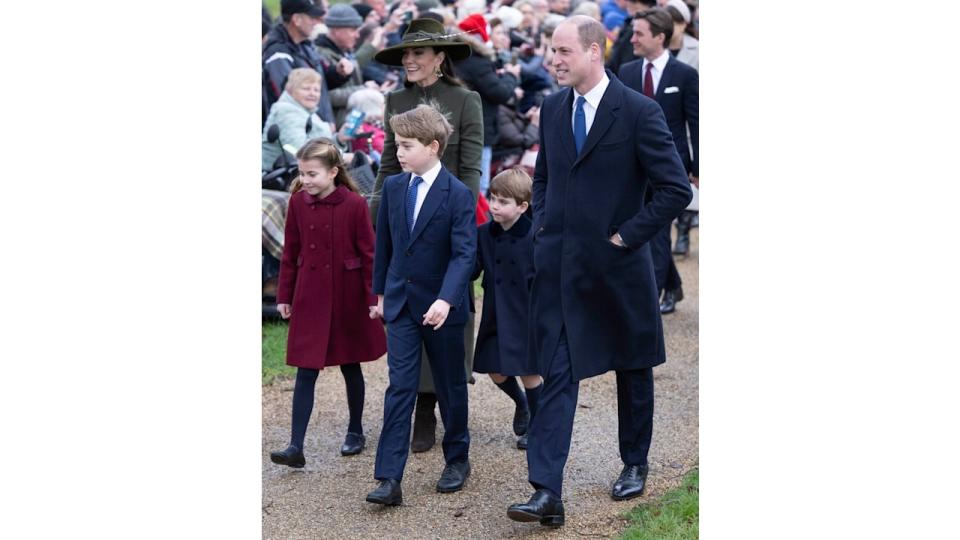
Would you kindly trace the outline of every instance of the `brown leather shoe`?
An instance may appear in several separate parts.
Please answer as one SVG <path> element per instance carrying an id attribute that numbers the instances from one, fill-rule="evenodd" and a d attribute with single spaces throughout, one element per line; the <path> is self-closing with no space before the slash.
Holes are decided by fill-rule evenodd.
<path id="1" fill-rule="evenodd" d="M 411 450 L 414 454 L 428 451 L 435 445 L 436 435 L 436 417 L 434 411 L 437 401 L 436 394 L 428 393 L 418 393 L 415 412 Z"/>

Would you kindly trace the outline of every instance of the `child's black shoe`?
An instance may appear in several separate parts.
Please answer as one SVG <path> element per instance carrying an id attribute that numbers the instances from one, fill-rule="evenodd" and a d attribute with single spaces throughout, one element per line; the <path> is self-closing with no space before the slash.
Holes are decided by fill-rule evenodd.
<path id="1" fill-rule="evenodd" d="M 340 449 L 341 455 L 346 456 L 359 454 L 365 448 L 365 436 L 361 434 L 350 432 L 348 432 L 344 442 Z"/>
<path id="2" fill-rule="evenodd" d="M 270 458 L 273 463 L 284 465 L 295 468 L 303 468 L 305 465 L 305 457 L 301 450 L 293 446 L 290 446 L 283 451 L 275 452 L 271 452 Z"/>
<path id="3" fill-rule="evenodd" d="M 513 421 L 513 430 L 516 436 L 526 435 L 530 417 L 530 413 L 528 408 L 521 405 L 517 405 Z"/>

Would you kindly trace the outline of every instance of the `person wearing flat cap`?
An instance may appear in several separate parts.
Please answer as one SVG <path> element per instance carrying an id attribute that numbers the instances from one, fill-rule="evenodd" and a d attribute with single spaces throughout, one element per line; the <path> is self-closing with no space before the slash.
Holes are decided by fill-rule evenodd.
<path id="1" fill-rule="evenodd" d="M 323 23 L 324 8 L 310 0 L 281 0 L 281 21 L 266 34 L 262 47 L 262 121 L 265 122 L 271 107 L 279 98 L 287 84 L 287 77 L 293 69 L 306 67 L 315 69 L 323 75 L 322 60 L 313 43 L 310 39 L 317 27 Z M 333 123 L 334 116 L 330 101 L 326 78 L 322 76 L 321 85 L 321 99 L 317 113 L 324 121 Z"/>
<path id="2" fill-rule="evenodd" d="M 432 105 L 446 115 L 453 129 L 441 158 L 442 165 L 471 189 L 475 202 L 479 191 L 484 132 L 481 100 L 478 93 L 467 89 L 454 75 L 453 62 L 467 58 L 471 53 L 471 46 L 452 38 L 457 31 L 449 32 L 436 20 L 420 18 L 411 21 L 400 43 L 376 53 L 375 60 L 389 66 L 403 66 L 406 79 L 403 87 L 386 95 L 384 121 L 386 132 L 384 149 L 371 203 L 371 216 L 378 214 L 381 193 L 385 178 L 403 172 L 397 157 L 395 137 L 389 123 L 391 116 L 411 110 L 423 102 Z M 437 399 L 429 362 L 423 360 L 416 405 L 411 450 L 415 452 L 428 451 L 435 443 L 436 418 L 435 411 Z M 472 370 L 474 342 L 474 321 L 472 287 L 469 287 L 471 313 L 464 329 L 465 371 L 468 377 Z"/>

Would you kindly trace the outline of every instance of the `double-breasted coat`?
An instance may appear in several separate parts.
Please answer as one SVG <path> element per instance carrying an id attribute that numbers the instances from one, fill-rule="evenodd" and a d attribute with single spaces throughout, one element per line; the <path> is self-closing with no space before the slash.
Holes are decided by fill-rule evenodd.
<path id="1" fill-rule="evenodd" d="M 489 222 L 478 228 L 478 253 L 476 267 L 472 279 L 477 279 L 482 271 L 484 276 L 481 282 L 484 292 L 481 323 L 477 335 L 473 371 L 480 373 L 497 373 L 508 376 L 533 375 L 538 374 L 536 362 L 532 361 L 527 349 L 528 329 L 529 295 L 533 274 L 532 222 L 524 215 L 509 229 L 504 231 L 499 223 Z"/>
<path id="2" fill-rule="evenodd" d="M 541 141 L 533 183 L 535 275 L 531 293 L 531 352 L 543 374 L 554 356 L 561 331 L 565 327 L 574 379 L 579 380 L 614 370 L 638 370 L 665 362 L 659 302 L 648 240 L 681 213 L 692 197 L 688 179 L 658 103 L 625 86 L 608 70 L 609 82 L 581 151 L 577 153 L 573 133 L 573 90 L 567 88 L 546 98 L 541 109 L 540 137 Z M 608 239 L 618 231 L 627 247 L 618 247 Z M 652 188 L 653 197 L 646 203 L 643 194 Z"/>
<path id="3" fill-rule="evenodd" d="M 371 290 L 374 252 L 374 235 L 365 198 L 340 185 L 328 196 L 321 199 L 301 190 L 290 197 L 285 228 L 285 241 L 278 284 L 277 303 L 291 304 L 292 308 L 287 341 L 287 364 L 298 367 L 317 369 L 331 366 L 376 360 L 386 353 L 385 330 L 380 322 L 369 318 L 368 306 L 376 305 L 377 301 Z"/>

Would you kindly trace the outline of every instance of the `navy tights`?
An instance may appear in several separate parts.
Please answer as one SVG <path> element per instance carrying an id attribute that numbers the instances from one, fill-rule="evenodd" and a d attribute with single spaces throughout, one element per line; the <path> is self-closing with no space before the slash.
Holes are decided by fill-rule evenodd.
<path id="1" fill-rule="evenodd" d="M 306 430 L 312 411 L 314 402 L 315 384 L 320 370 L 304 368 L 298 368 L 296 378 L 293 397 L 291 437 L 290 445 L 302 450 Z M 365 387 L 360 364 L 346 364 L 339 367 L 344 378 L 349 412 L 349 419 L 348 432 L 362 434 L 362 416 L 365 394 Z"/>

